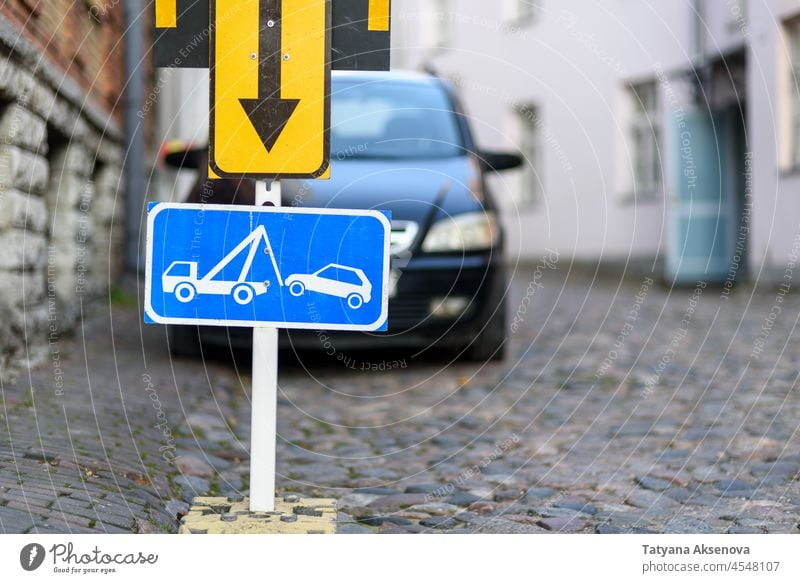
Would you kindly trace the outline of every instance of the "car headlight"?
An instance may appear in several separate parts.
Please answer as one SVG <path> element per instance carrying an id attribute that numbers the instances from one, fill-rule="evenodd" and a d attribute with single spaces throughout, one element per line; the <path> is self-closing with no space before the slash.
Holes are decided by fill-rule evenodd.
<path id="1" fill-rule="evenodd" d="M 497 218 L 493 212 L 482 211 L 457 215 L 440 220 L 432 226 L 423 243 L 422 249 L 426 252 L 459 252 L 491 249 L 495 245 L 498 234 Z"/>

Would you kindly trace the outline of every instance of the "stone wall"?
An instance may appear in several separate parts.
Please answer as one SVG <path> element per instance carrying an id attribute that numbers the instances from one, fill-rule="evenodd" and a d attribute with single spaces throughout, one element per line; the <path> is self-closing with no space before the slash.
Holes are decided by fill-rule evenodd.
<path id="1" fill-rule="evenodd" d="M 14 52 L 0 44 L 0 381 L 7 382 L 27 366 L 48 360 L 59 361 L 61 337 L 74 331 L 87 307 L 106 294 L 121 272 L 119 245 L 122 231 L 120 191 L 123 152 L 121 134 L 111 115 L 92 105 L 76 86 L 55 82 L 53 70 L 42 64 L 41 55 L 14 47 Z"/>

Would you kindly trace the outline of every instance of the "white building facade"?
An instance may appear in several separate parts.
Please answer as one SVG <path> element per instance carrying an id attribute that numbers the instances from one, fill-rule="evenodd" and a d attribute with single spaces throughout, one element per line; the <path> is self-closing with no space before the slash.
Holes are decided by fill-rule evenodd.
<path id="1" fill-rule="evenodd" d="M 560 0 L 501 0 L 491 3 L 474 0 L 397 0 L 393 16 L 394 68 L 428 68 L 458 85 L 481 146 L 491 149 L 518 147 L 528 160 L 524 169 L 494 179 L 494 190 L 503 201 L 512 257 L 536 258 L 551 249 L 579 261 L 650 265 L 664 273 L 666 281 L 708 280 L 731 284 L 736 279 L 780 279 L 796 260 L 800 246 L 800 6 L 796 0 Z"/>

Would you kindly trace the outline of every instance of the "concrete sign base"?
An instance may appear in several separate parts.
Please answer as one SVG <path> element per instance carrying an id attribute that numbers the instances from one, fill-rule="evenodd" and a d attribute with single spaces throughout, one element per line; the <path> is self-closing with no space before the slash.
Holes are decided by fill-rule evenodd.
<path id="1" fill-rule="evenodd" d="M 287 495 L 276 499 L 275 512 L 250 512 L 248 498 L 202 497 L 195 498 L 188 514 L 182 518 L 179 534 L 336 534 L 336 501 L 332 499 L 302 498 L 296 495 Z"/>

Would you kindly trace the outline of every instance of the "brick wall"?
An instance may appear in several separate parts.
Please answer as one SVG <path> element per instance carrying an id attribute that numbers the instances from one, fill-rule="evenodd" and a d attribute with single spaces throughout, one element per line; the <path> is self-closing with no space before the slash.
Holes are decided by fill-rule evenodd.
<path id="1" fill-rule="evenodd" d="M 60 363 L 60 340 L 80 323 L 81 316 L 106 293 L 120 273 L 121 209 L 125 206 L 120 197 L 122 159 L 124 155 L 120 93 L 124 84 L 121 3 L 117 0 L 7 0 L 0 5 L 0 249 L 0 379 L 7 382 L 27 366 L 46 361 Z"/>
<path id="2" fill-rule="evenodd" d="M 90 98 L 107 111 L 114 109 L 120 96 L 124 81 L 122 40 L 124 31 L 121 0 L 7 0 L 0 5 L 0 13 L 19 30 L 21 35 L 35 46 L 84 90 Z M 117 121 L 121 120 L 118 108 L 114 111 Z"/>

